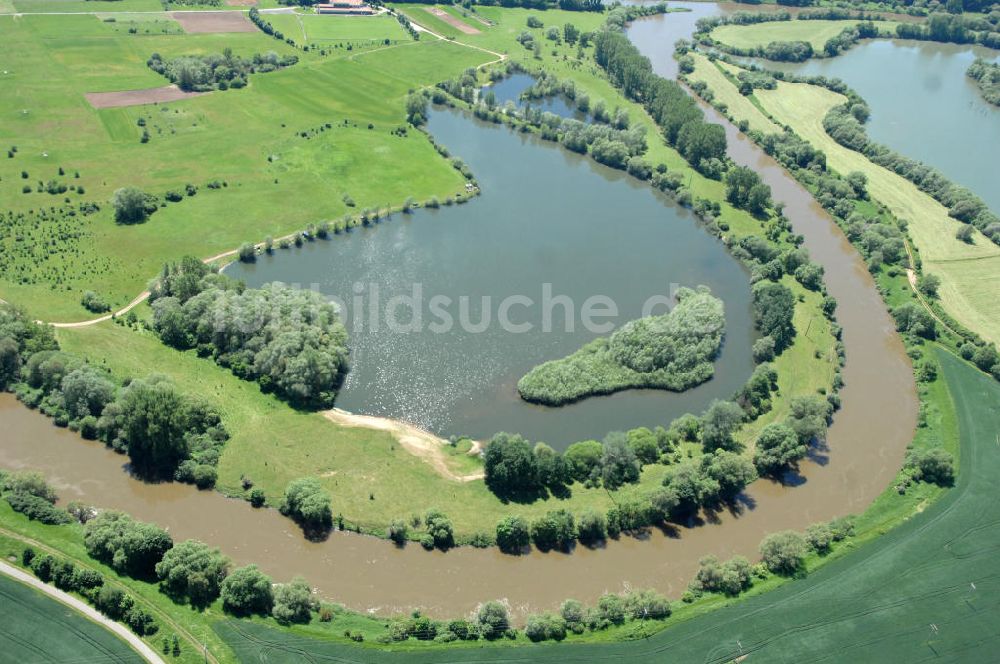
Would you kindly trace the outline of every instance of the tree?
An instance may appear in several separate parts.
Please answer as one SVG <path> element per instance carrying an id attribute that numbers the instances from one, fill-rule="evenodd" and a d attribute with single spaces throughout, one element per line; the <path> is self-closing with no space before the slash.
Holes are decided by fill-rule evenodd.
<path id="1" fill-rule="evenodd" d="M 574 24 L 566 23 L 563 27 L 563 39 L 569 44 L 575 44 L 579 37 L 580 33 L 579 29 Z"/>
<path id="2" fill-rule="evenodd" d="M 310 586 L 302 577 L 295 577 L 290 583 L 277 585 L 273 591 L 273 606 L 271 613 L 277 621 L 284 624 L 293 623 L 308 623 L 312 612 L 319 610 L 319 601 L 313 596 Z"/>
<path id="3" fill-rule="evenodd" d="M 443 549 L 450 548 L 454 543 L 454 538 L 452 522 L 442 513 L 439 510 L 431 508 L 426 514 L 424 520 L 427 529 L 427 533 L 431 538 L 434 546 Z"/>
<path id="4" fill-rule="evenodd" d="M 4 390 L 18 377 L 21 365 L 20 350 L 19 345 L 15 339 L 11 337 L 2 337 L 0 340 L 0 390 Z"/>
<path id="5" fill-rule="evenodd" d="M 829 402 L 817 396 L 800 396 L 791 398 L 790 413 L 786 422 L 795 432 L 801 444 L 806 445 L 825 438 L 827 423 L 831 410 Z"/>
<path id="6" fill-rule="evenodd" d="M 103 411 L 106 405 L 114 400 L 116 387 L 106 372 L 88 364 L 72 371 L 63 378 L 60 390 L 64 407 L 69 415 L 71 421 L 77 421 L 88 416 L 99 416 Z"/>
<path id="7" fill-rule="evenodd" d="M 672 611 L 666 597 L 650 589 L 629 592 L 624 598 L 626 611 L 634 620 L 662 620 L 670 616 Z"/>
<path id="8" fill-rule="evenodd" d="M 420 126 L 426 123 L 428 115 L 428 102 L 426 97 L 420 93 L 412 93 L 406 97 L 406 107 L 407 121 L 414 126 Z"/>
<path id="9" fill-rule="evenodd" d="M 689 163 L 699 170 L 704 171 L 706 163 L 713 159 L 721 160 L 725 157 L 726 147 L 725 129 L 720 125 L 707 123 L 703 121 L 692 121 L 684 124 L 679 131 L 676 144 L 677 148 Z"/>
<path id="10" fill-rule="evenodd" d="M 530 531 L 528 522 L 523 518 L 519 516 L 506 516 L 497 524 L 496 531 L 496 539 L 498 547 L 504 552 L 513 553 L 520 553 L 530 542 Z"/>
<path id="11" fill-rule="evenodd" d="M 715 499 L 720 489 L 718 482 L 702 473 L 696 465 L 688 463 L 676 468 L 664 478 L 663 486 L 672 491 L 676 497 L 676 506 L 671 516 L 688 516 L 694 514 L 702 505 Z"/>
<path id="12" fill-rule="evenodd" d="M 533 452 L 535 459 L 539 484 L 555 489 L 559 488 L 572 481 L 568 467 L 562 455 L 543 442 L 539 442 L 535 445 Z"/>
<path id="13" fill-rule="evenodd" d="M 103 511 L 85 525 L 84 542 L 89 554 L 94 558 L 111 566 L 117 571 L 141 579 L 154 577 L 156 564 L 160 562 L 166 553 L 173 545 L 172 539 L 167 532 L 152 524 L 136 521 L 122 511 Z"/>
<path id="14" fill-rule="evenodd" d="M 408 535 L 408 527 L 405 521 L 399 519 L 395 519 L 390 524 L 388 528 L 387 535 L 396 545 L 401 546 L 406 543 Z"/>
<path id="15" fill-rule="evenodd" d="M 575 521 L 572 514 L 563 509 L 550 511 L 534 520 L 531 524 L 531 537 L 537 547 L 543 550 L 556 549 L 567 550 L 576 537 Z"/>
<path id="16" fill-rule="evenodd" d="M 221 586 L 221 595 L 224 610 L 238 616 L 247 616 L 253 614 L 265 615 L 269 613 L 273 604 L 272 582 L 270 578 L 258 570 L 257 566 L 252 564 L 235 570 L 225 578 Z"/>
<path id="17" fill-rule="evenodd" d="M 754 455 L 753 462 L 760 474 L 765 475 L 775 475 L 796 461 L 804 457 L 808 451 L 805 444 L 801 443 L 795 431 L 785 423 L 771 423 L 762 430 L 757 440 Z"/>
<path id="18" fill-rule="evenodd" d="M 603 451 L 603 447 L 599 441 L 590 440 L 574 443 L 569 446 L 564 454 L 564 459 L 573 478 L 578 481 L 583 482 L 592 476 L 595 470 L 599 470 Z"/>
<path id="19" fill-rule="evenodd" d="M 732 436 L 742 423 L 745 415 L 742 408 L 730 401 L 714 400 L 702 418 L 702 426 L 701 441 L 706 453 L 720 449 L 727 450 L 737 450 L 739 445 Z"/>
<path id="20" fill-rule="evenodd" d="M 530 615 L 527 619 L 525 627 L 525 634 L 531 641 L 536 642 L 548 640 L 553 640 L 560 641 L 565 639 L 567 627 L 566 622 L 561 616 L 545 613 L 547 614 L 540 614 Z"/>
<path id="21" fill-rule="evenodd" d="M 912 469 L 915 479 L 933 483 L 943 486 L 951 486 L 954 482 L 954 461 L 952 455 L 942 448 L 933 448 L 925 450 L 912 450 L 908 453 L 905 464 L 907 468 Z"/>
<path id="22" fill-rule="evenodd" d="M 533 496 L 540 488 L 536 458 L 532 451 L 529 443 L 521 435 L 502 433 L 495 434 L 483 452 L 485 479 L 486 485 L 493 493 L 502 498 Z"/>
<path id="23" fill-rule="evenodd" d="M 158 379 L 150 380 L 133 380 L 116 403 L 119 436 L 124 439 L 133 468 L 141 475 L 156 478 L 171 477 L 179 464 L 188 456 L 187 425 L 188 402 L 170 382 Z"/>
<path id="24" fill-rule="evenodd" d="M 480 605 L 476 613 L 476 622 L 483 637 L 489 640 L 494 640 L 504 635 L 510 627 L 509 613 L 506 606 L 498 601 L 490 601 Z"/>
<path id="25" fill-rule="evenodd" d="M 941 282 L 940 278 L 936 274 L 924 273 L 918 278 L 918 288 L 926 297 L 933 299 L 937 298 Z"/>
<path id="26" fill-rule="evenodd" d="M 156 211 L 157 207 L 155 198 L 134 187 L 124 187 L 115 191 L 112 198 L 112 203 L 116 222 L 122 224 L 132 224 L 145 221 L 149 215 Z"/>
<path id="27" fill-rule="evenodd" d="M 560 608 L 560 616 L 563 618 L 570 630 L 577 634 L 583 633 L 585 625 L 584 622 L 586 618 L 586 610 L 582 603 L 574 599 L 567 599 L 562 604 Z"/>
<path id="28" fill-rule="evenodd" d="M 284 500 L 280 510 L 284 515 L 289 516 L 298 522 L 307 530 L 322 533 L 329 530 L 332 526 L 332 519 L 331 498 L 329 493 L 323 489 L 318 479 L 310 477 L 291 481 L 285 489 Z"/>
<path id="29" fill-rule="evenodd" d="M 732 499 L 748 485 L 757 479 L 757 473 L 752 462 L 739 453 L 717 450 L 713 455 L 703 457 L 702 464 L 706 476 L 716 481 L 720 488 L 719 493 L 723 498 Z"/>
<path id="30" fill-rule="evenodd" d="M 755 325 L 762 334 L 770 337 L 774 340 L 776 350 L 780 352 L 790 344 L 795 334 L 793 320 L 795 301 L 794 295 L 788 288 L 781 284 L 768 281 L 760 281 L 753 286 L 753 309 Z"/>
<path id="31" fill-rule="evenodd" d="M 636 457 L 642 464 L 649 464 L 656 463 L 660 457 L 659 441 L 657 435 L 647 427 L 640 427 L 629 431 L 627 435 L 628 443 Z"/>
<path id="32" fill-rule="evenodd" d="M 721 564 L 716 557 L 711 555 L 703 558 L 699 561 L 699 570 L 691 585 L 693 591 L 720 592 L 731 596 L 735 596 L 752 585 L 751 565 L 747 559 L 741 556 L 736 556 Z"/>
<path id="33" fill-rule="evenodd" d="M 794 531 L 789 530 L 770 534 L 761 542 L 760 551 L 764 564 L 773 572 L 786 575 L 796 574 L 801 568 L 807 553 L 807 544 L 802 535 Z"/>
<path id="34" fill-rule="evenodd" d="M 637 482 L 640 475 L 640 466 L 635 453 L 629 445 L 626 434 L 619 432 L 610 432 L 604 440 L 601 461 L 601 476 L 605 487 L 611 490 L 617 489 L 624 484 Z"/>
<path id="35" fill-rule="evenodd" d="M 751 189 L 756 185 L 760 183 L 760 178 L 758 174 L 750 168 L 742 166 L 735 166 L 730 168 L 725 177 L 726 195 L 726 200 L 736 207 L 746 209 L 748 205 Z"/>
<path id="36" fill-rule="evenodd" d="M 605 540 L 607 536 L 607 524 L 605 516 L 593 510 L 588 510 L 579 516 L 577 529 L 578 533 L 578 538 L 582 543 L 591 544 Z"/>
<path id="37" fill-rule="evenodd" d="M 824 523 L 817 523 L 809 526 L 806 531 L 805 538 L 809 546 L 817 552 L 822 554 L 828 552 L 833 542 L 833 533 L 828 525 Z"/>
<path id="38" fill-rule="evenodd" d="M 154 568 L 163 591 L 175 598 L 188 598 L 193 606 L 203 607 L 208 605 L 219 596 L 221 584 L 228 571 L 229 561 L 218 549 L 213 549 L 198 540 L 185 540 L 167 551 L 163 558 Z"/>

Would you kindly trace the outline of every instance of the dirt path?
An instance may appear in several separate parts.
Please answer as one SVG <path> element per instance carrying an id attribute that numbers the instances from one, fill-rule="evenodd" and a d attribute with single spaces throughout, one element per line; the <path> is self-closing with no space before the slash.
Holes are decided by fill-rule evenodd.
<path id="1" fill-rule="evenodd" d="M 449 443 L 425 430 L 401 421 L 387 418 L 354 414 L 340 409 L 334 408 L 323 413 L 326 418 L 340 426 L 368 428 L 388 432 L 393 435 L 408 452 L 430 464 L 441 476 L 455 481 L 466 482 L 482 479 L 485 475 L 481 472 L 464 475 L 456 474 L 448 467 L 443 447 Z M 469 454 L 478 453 L 482 446 L 475 442 Z"/>
<path id="2" fill-rule="evenodd" d="M 162 610 L 158 607 L 132 592 L 129 587 L 102 573 L 106 584 L 120 589 L 130 594 L 148 611 L 156 616 L 163 624 L 168 626 L 196 652 L 201 651 L 209 664 L 220 664 L 217 658 L 209 651 L 205 650 L 204 644 Z M 2 527 L 0 527 L 0 534 L 17 540 L 38 550 L 73 561 L 77 566 L 99 572 L 85 561 L 74 557 L 41 542 Z M 166 664 L 158 658 L 154 660 L 158 664 Z"/>
<path id="3" fill-rule="evenodd" d="M 914 268 L 915 262 L 911 250 L 909 242 L 904 239 L 904 246 L 907 253 L 909 266 L 906 269 L 908 282 L 913 292 L 920 303 L 933 318 L 937 322 L 954 335 L 960 338 L 962 337 L 956 331 L 937 315 L 918 288 L 918 280 L 916 271 Z"/>
<path id="4" fill-rule="evenodd" d="M 145 659 L 153 664 L 165 664 L 164 660 L 135 634 L 122 625 L 108 618 L 86 603 L 54 587 L 49 585 L 5 562 L 0 561 L 0 573 L 40 591 L 46 595 L 82 614 L 91 621 L 99 624 L 125 641 Z"/>

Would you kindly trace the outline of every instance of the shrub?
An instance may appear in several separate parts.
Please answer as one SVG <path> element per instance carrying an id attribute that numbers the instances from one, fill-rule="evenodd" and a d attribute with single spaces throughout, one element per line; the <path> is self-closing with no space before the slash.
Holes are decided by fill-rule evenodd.
<path id="1" fill-rule="evenodd" d="M 776 573 L 787 575 L 795 574 L 801 570 L 807 551 L 806 541 L 801 534 L 790 530 L 770 534 L 761 542 L 760 549 L 762 560 L 769 570 Z"/>
<path id="2" fill-rule="evenodd" d="M 503 636 L 510 626 L 509 613 L 506 606 L 502 603 L 498 601 L 491 601 L 482 604 L 478 607 L 475 618 L 478 628 L 483 637 L 490 640 L 494 640 Z"/>
<path id="3" fill-rule="evenodd" d="M 506 516 L 497 524 L 496 531 L 496 541 L 498 546 L 502 551 L 510 553 L 520 553 L 530 542 L 530 530 L 528 522 L 523 518 L 519 516 Z"/>
<path id="4" fill-rule="evenodd" d="M 258 570 L 255 564 L 236 569 L 221 583 L 221 597 L 223 601 L 223 607 L 226 611 L 238 616 L 245 616 L 253 614 L 267 615 L 273 606 L 273 596 L 271 579 Z"/>
<path id="5" fill-rule="evenodd" d="M 525 635 L 532 641 L 536 642 L 548 640 L 553 640 L 560 641 L 565 639 L 567 627 L 566 622 L 561 616 L 545 613 L 547 614 L 531 615 L 527 618 L 525 629 Z"/>
<path id="6" fill-rule="evenodd" d="M 281 623 L 308 623 L 312 612 L 319 610 L 319 601 L 313 597 L 311 589 L 304 579 L 296 576 L 289 584 L 280 584 L 275 587 L 273 593 L 273 607 L 271 612 L 274 618 Z"/>
<path id="7" fill-rule="evenodd" d="M 281 513 L 294 519 L 308 531 L 321 532 L 329 530 L 332 526 L 332 515 L 330 494 L 324 490 L 317 479 L 310 477 L 291 481 L 285 489 L 284 500 L 280 509 Z"/>

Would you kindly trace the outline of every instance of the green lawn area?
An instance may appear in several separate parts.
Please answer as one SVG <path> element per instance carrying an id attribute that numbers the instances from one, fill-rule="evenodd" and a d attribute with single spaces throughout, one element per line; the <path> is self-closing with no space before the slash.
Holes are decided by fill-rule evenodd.
<path id="1" fill-rule="evenodd" d="M 399 136 L 392 132 L 405 124 L 404 96 L 415 86 L 427 85 L 493 58 L 487 54 L 435 39 L 366 53 L 305 54 L 260 33 L 137 36 L 117 33 L 114 27 L 91 16 L 32 16 L 19 19 L 0 17 L 0 27 L 9 49 L 4 84 L 12 92 L 0 98 L 0 145 L 18 147 L 15 158 L 0 158 L 0 198 L 15 212 L 92 200 L 104 206 L 99 213 L 72 218 L 72 238 L 59 237 L 60 251 L 48 251 L 46 234 L 35 232 L 36 218 L 23 219 L 0 238 L 4 253 L 13 257 L 0 274 L 0 298 L 28 306 L 40 319 L 71 321 L 89 317 L 79 303 L 83 290 L 95 290 L 117 307 L 130 301 L 165 262 L 185 254 L 209 256 L 270 235 L 277 237 L 325 219 L 340 218 L 347 210 L 342 198 L 349 194 L 359 209 L 457 193 L 464 180 L 418 131 Z M 166 104 L 95 110 L 85 100 L 82 93 L 156 87 L 167 82 L 144 64 L 154 51 L 166 58 L 189 54 L 220 53 L 227 46 L 240 55 L 271 51 L 299 54 L 301 63 L 280 71 L 252 76 L 248 87 Z M 147 223 L 130 227 L 115 226 L 107 201 L 120 186 L 133 185 L 159 195 L 190 183 L 200 188 L 198 195 L 159 210 Z M 55 196 L 34 189 L 52 179 L 86 191 Z M 150 134 L 149 143 L 140 143 L 140 119 Z M 227 187 L 211 191 L 205 185 L 217 179 Z"/>
<path id="2" fill-rule="evenodd" d="M 111 632 L 60 602 L 7 576 L 0 574 L 0 611 L 4 617 L 0 631 L 0 660 L 8 662 L 89 662 L 140 663 L 146 660 Z"/>
<path id="3" fill-rule="evenodd" d="M 149 11 L 160 11 L 164 8 L 158 0 L 12 0 L 17 11 L 23 13 L 70 13 Z"/>
<path id="4" fill-rule="evenodd" d="M 635 662 L 694 661 L 729 662 L 749 653 L 752 661 L 783 662 L 819 661 L 835 655 L 837 660 L 876 661 L 985 661 L 993 658 L 1000 634 L 992 627 L 1000 617 L 1000 582 L 995 573 L 995 550 L 1000 544 L 1000 531 L 995 527 L 993 491 L 1000 468 L 1000 448 L 996 445 L 995 432 L 1000 429 L 1000 384 L 943 351 L 938 353 L 945 374 L 937 383 L 946 382 L 956 406 L 961 437 L 961 466 L 957 486 L 933 504 L 921 503 L 917 514 L 893 531 L 866 543 L 849 542 L 844 554 L 801 579 L 697 617 L 672 619 L 664 632 L 629 643 L 501 648 L 454 648 L 448 651 L 448 662 L 630 661 Z M 310 643 L 299 634 L 278 631 L 255 624 L 219 622 L 214 627 L 240 657 L 254 661 L 265 652 L 269 662 L 298 662 L 306 654 L 314 659 L 347 662 L 441 662 L 442 652 L 379 652 L 316 639 Z"/>
<path id="5" fill-rule="evenodd" d="M 98 15 L 98 18 L 117 33 L 136 37 L 167 34 L 176 35 L 183 34 L 184 30 L 178 22 L 165 13 L 154 14 L 148 13 L 110 13 Z"/>
<path id="6" fill-rule="evenodd" d="M 387 15 L 363 16 L 307 15 L 300 16 L 308 41 L 319 43 L 330 41 L 359 42 L 389 39 L 393 41 L 411 41 L 410 37 L 403 29 L 395 18 Z"/>
<path id="7" fill-rule="evenodd" d="M 772 42 L 781 42 L 804 41 L 810 43 L 814 51 L 822 52 L 826 43 L 829 39 L 838 35 L 845 29 L 860 22 L 851 20 L 792 20 L 767 22 L 748 25 L 724 25 L 712 30 L 711 37 L 722 44 L 741 49 L 752 49 L 766 46 Z M 876 23 L 880 34 L 895 35 L 896 22 L 881 21 Z"/>

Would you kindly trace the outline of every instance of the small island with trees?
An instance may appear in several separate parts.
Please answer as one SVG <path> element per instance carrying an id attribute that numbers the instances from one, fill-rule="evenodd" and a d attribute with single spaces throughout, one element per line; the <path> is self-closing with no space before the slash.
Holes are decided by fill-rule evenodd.
<path id="1" fill-rule="evenodd" d="M 530 402 L 553 406 L 558 406 L 596 395 L 604 395 L 628 389 L 649 388 L 681 392 L 709 380 L 714 374 L 713 362 L 721 349 L 725 326 L 724 308 L 722 300 L 713 296 L 707 287 L 701 286 L 694 290 L 684 287 L 677 292 L 677 305 L 667 314 L 645 317 L 629 322 L 610 336 L 596 339 L 567 357 L 542 364 L 532 369 L 518 383 L 517 388 L 521 398 Z"/>

